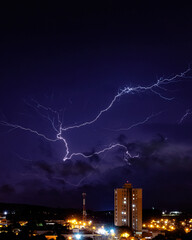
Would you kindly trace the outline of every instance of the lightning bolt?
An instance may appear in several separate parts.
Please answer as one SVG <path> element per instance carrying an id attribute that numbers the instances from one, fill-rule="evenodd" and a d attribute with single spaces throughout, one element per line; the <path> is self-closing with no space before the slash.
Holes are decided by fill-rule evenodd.
<path id="1" fill-rule="evenodd" d="M 110 110 L 118 99 L 127 94 L 134 94 L 143 93 L 149 91 L 158 96 L 164 100 L 169 101 L 173 99 L 165 96 L 160 92 L 168 90 L 164 87 L 167 85 L 174 82 L 178 82 L 181 78 L 186 78 L 191 69 L 189 67 L 187 70 L 170 78 L 162 78 L 158 79 L 155 83 L 147 86 L 125 87 L 122 89 L 115 95 L 110 103 L 96 115 L 96 117 L 89 121 L 79 124 L 71 125 L 73 126 L 64 127 L 59 112 L 49 107 L 40 104 L 36 101 L 32 99 L 32 104 L 26 103 L 38 112 L 40 116 L 46 119 L 50 122 L 53 129 L 55 133 L 55 137 L 51 138 L 42 133 L 39 132 L 28 127 L 26 127 L 16 124 L 11 123 L 4 121 L 0 121 L 1 125 L 8 127 L 12 130 L 20 129 L 31 133 L 43 138 L 48 141 L 52 142 L 63 141 L 65 149 L 65 154 L 63 160 L 71 159 L 76 156 L 80 156 L 85 158 L 89 158 L 95 155 L 99 155 L 105 152 L 113 149 L 119 147 L 125 149 L 125 160 L 128 161 L 128 158 L 135 158 L 139 157 L 138 155 L 132 156 L 129 152 L 126 146 L 118 143 L 114 143 L 102 149 L 91 154 L 86 155 L 86 154 L 80 152 L 74 153 L 70 153 L 68 144 L 67 139 L 63 136 L 65 132 L 90 125 L 95 123 L 102 115 Z M 145 123 L 150 119 L 159 114 L 152 114 L 144 120 L 140 122 L 133 124 L 130 128 L 120 129 L 121 130 L 129 130 L 132 128 Z M 184 115 L 180 122 L 182 122 L 189 112 Z"/>
<path id="2" fill-rule="evenodd" d="M 158 112 L 160 113 L 152 114 L 149 116 L 148 116 L 143 120 L 133 124 L 130 126 L 126 128 L 113 129 L 105 128 L 106 129 L 112 131 L 126 131 L 131 130 L 131 129 L 140 125 L 142 125 L 149 121 L 151 119 L 161 114 L 163 112 Z"/>
<path id="3" fill-rule="evenodd" d="M 191 109 L 187 109 L 185 113 L 181 118 L 179 122 L 179 124 L 183 124 L 182 123 L 188 116 L 192 114 L 192 110 Z"/>
<path id="4" fill-rule="evenodd" d="M 98 120 L 101 116 L 102 115 L 112 108 L 112 107 L 117 100 L 118 99 L 124 95 L 127 94 L 133 94 L 140 93 L 148 91 L 150 91 L 165 100 L 171 100 L 174 98 L 169 98 L 165 96 L 164 96 L 159 92 L 157 91 L 160 90 L 167 91 L 167 90 L 164 86 L 177 81 L 181 78 L 185 78 L 187 74 L 188 73 L 189 73 L 191 69 L 189 67 L 187 70 L 181 73 L 176 75 L 171 78 L 161 78 L 157 80 L 157 82 L 151 85 L 147 86 L 127 87 L 124 88 L 118 92 L 107 107 L 100 111 L 96 117 L 92 120 L 85 122 L 84 123 L 71 126 L 62 128 L 63 131 L 67 131 L 71 129 L 79 128 L 92 124 Z"/>
<path id="5" fill-rule="evenodd" d="M 126 156 L 130 157 L 131 158 L 136 158 L 140 156 L 138 155 L 132 156 L 128 151 L 126 146 L 118 143 L 114 144 L 112 144 L 109 146 L 99 151 L 92 153 L 94 154 L 86 155 L 82 153 L 73 153 L 65 159 L 64 160 L 70 159 L 75 156 L 80 156 L 85 158 L 89 158 L 94 156 L 95 155 L 99 155 L 105 152 L 113 149 L 117 147 L 119 147 L 124 148 L 126 152 L 125 151 Z"/>
<path id="6" fill-rule="evenodd" d="M 41 137 L 48 141 L 55 142 L 59 140 L 58 138 L 53 139 L 48 137 L 45 135 L 41 133 L 40 133 L 37 131 L 30 128 L 24 127 L 16 124 L 12 124 L 4 121 L 1 121 L 1 125 L 6 126 L 12 129 L 8 131 L 10 131 L 18 129 L 30 132 L 39 136 L 40 137 Z"/>

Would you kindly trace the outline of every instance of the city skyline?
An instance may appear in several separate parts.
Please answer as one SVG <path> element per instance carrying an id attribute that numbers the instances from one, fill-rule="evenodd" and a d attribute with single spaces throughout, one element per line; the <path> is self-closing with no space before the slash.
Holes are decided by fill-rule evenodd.
<path id="1" fill-rule="evenodd" d="M 81 207 L 81 192 L 87 192 L 87 208 L 100 210 L 113 209 L 113 190 L 128 180 L 135 186 L 143 189 L 143 208 L 158 208 L 174 210 L 185 208 L 190 208 L 192 199 L 191 189 L 192 179 L 191 175 L 192 165 L 192 138 L 191 134 L 192 112 L 191 96 L 192 84 L 191 76 L 192 36 L 190 29 L 192 22 L 191 14 L 187 5 L 167 4 L 127 3 L 117 4 L 113 2 L 100 4 L 82 3 L 75 2 L 75 4 L 54 5 L 49 3 L 45 6 L 40 4 L 2 6 L 1 23 L 1 49 L 0 128 L 0 151 L 1 167 L 0 202 L 13 202 L 65 207 Z"/>

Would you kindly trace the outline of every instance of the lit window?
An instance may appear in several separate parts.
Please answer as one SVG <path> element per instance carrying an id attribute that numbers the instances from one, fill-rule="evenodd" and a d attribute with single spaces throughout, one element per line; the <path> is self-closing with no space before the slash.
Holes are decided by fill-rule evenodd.
<path id="1" fill-rule="evenodd" d="M 126 201 L 125 201 L 122 203 L 126 204 Z"/>

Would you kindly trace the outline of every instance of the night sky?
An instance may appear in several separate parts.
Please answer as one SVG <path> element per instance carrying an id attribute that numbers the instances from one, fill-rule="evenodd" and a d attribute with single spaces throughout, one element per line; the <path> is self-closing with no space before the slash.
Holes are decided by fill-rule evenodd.
<path id="1" fill-rule="evenodd" d="M 185 3 L 164 4 L 161 0 L 150 3 L 146 1 L 83 1 L 64 1 L 60 2 L 48 1 L 44 4 L 34 1 L 19 4 L 16 0 L 0 7 L 0 148 L 0 202 L 36 204 L 66 208 L 71 207 L 82 208 L 82 192 L 87 192 L 87 209 L 104 210 L 113 209 L 113 190 L 128 181 L 135 187 L 143 188 L 143 208 L 176 209 L 191 208 L 192 196 L 192 133 L 191 129 L 192 119 L 192 71 L 188 72 L 185 77 L 179 78 L 164 87 L 167 89 L 155 89 L 161 96 L 150 90 L 126 94 L 118 98 L 109 110 L 105 112 L 92 124 L 62 132 L 68 144 L 70 154 L 79 152 L 88 155 L 115 144 L 124 145 L 132 156 L 139 155 L 139 158 L 127 157 L 124 148 L 117 147 L 98 155 L 87 158 L 77 155 L 63 162 L 66 151 L 63 141 L 49 141 L 33 132 L 7 126 L 2 123 L 15 124 L 36 131 L 50 139 L 55 139 L 57 134 L 54 127 L 59 127 L 58 114 L 64 128 L 94 120 L 101 110 L 106 109 L 117 94 L 125 87 L 150 86 L 162 78 L 170 78 L 187 70 L 192 60 L 192 20 L 191 7 Z M 143 122 L 150 116 L 146 122 L 127 130 L 135 124 Z M 188 114 L 182 119 L 187 110 Z"/>

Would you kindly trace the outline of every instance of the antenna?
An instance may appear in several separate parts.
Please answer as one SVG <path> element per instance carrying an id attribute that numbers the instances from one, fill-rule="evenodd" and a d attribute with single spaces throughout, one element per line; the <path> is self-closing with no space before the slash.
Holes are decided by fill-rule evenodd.
<path id="1" fill-rule="evenodd" d="M 83 199 L 83 222 L 87 221 L 86 220 L 86 210 L 85 203 L 86 193 L 82 193 Z"/>

